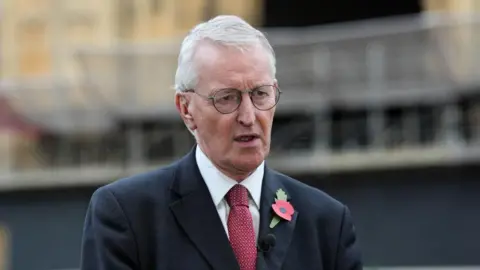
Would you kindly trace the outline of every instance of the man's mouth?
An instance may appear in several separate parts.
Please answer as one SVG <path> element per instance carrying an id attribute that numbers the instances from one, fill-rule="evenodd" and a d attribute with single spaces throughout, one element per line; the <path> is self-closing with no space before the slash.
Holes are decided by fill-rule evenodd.
<path id="1" fill-rule="evenodd" d="M 234 140 L 238 142 L 250 142 L 254 140 L 259 138 L 260 137 L 256 134 L 245 134 L 247 135 L 242 135 L 235 137 L 235 139 Z"/>

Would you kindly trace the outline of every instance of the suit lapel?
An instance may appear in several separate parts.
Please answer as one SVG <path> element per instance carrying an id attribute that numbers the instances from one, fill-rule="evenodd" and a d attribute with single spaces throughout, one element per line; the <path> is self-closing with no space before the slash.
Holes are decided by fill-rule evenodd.
<path id="1" fill-rule="evenodd" d="M 213 269 L 231 269 L 235 270 L 240 269 L 218 214 L 207 187 L 202 178 L 196 163 L 194 148 L 185 158 L 180 161 L 176 171 L 175 180 L 171 190 L 180 197 L 171 203 L 170 207 L 178 222 L 192 241 L 199 251 L 206 259 Z"/>
<path id="2" fill-rule="evenodd" d="M 276 239 L 275 246 L 267 253 L 259 257 L 258 265 L 265 265 L 266 269 L 273 270 L 281 269 L 283 263 L 287 253 L 295 227 L 296 222 L 298 215 L 296 209 L 291 221 L 281 220 L 272 230 L 269 226 L 272 218 L 274 214 L 271 206 L 274 202 L 276 196 L 276 192 L 278 189 L 282 189 L 289 195 L 288 190 L 283 186 L 281 182 L 272 170 L 266 168 L 262 190 L 260 213 L 260 231 L 259 236 L 261 237 L 270 234 L 275 235 Z M 287 198 L 295 209 L 295 203 L 291 197 Z"/>

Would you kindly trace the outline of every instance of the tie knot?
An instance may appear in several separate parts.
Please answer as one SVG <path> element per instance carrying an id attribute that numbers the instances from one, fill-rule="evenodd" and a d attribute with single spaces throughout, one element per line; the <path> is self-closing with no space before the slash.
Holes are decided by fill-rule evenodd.
<path id="1" fill-rule="evenodd" d="M 247 206 L 248 208 L 248 189 L 243 186 L 239 184 L 234 185 L 229 191 L 226 196 L 227 202 L 228 203 L 230 207 L 239 206 Z"/>

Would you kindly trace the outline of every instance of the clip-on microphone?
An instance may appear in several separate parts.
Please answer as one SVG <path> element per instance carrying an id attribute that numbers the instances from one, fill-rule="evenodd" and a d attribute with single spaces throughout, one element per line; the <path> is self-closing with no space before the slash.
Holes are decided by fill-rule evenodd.
<path id="1" fill-rule="evenodd" d="M 257 251 L 263 253 L 267 253 L 275 246 L 276 242 L 276 238 L 274 234 L 267 234 L 259 239 L 257 247 Z"/>

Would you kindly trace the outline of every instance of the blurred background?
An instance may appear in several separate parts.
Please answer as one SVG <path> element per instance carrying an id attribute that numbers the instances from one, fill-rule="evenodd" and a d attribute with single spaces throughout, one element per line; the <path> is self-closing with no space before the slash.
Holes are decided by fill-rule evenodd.
<path id="1" fill-rule="evenodd" d="M 277 53 L 279 86 L 283 90 L 274 125 L 270 166 L 329 193 L 349 206 L 354 216 L 366 266 L 377 268 L 463 268 L 480 269 L 480 60 L 480 0 L 240 0 L 0 0 L 0 270 L 54 270 L 78 268 L 83 220 L 90 196 L 97 187 L 120 178 L 167 164 L 190 150 L 195 142 L 174 109 L 172 89 L 179 45 L 186 32 L 196 24 L 219 14 L 239 15 L 266 33 Z"/>

